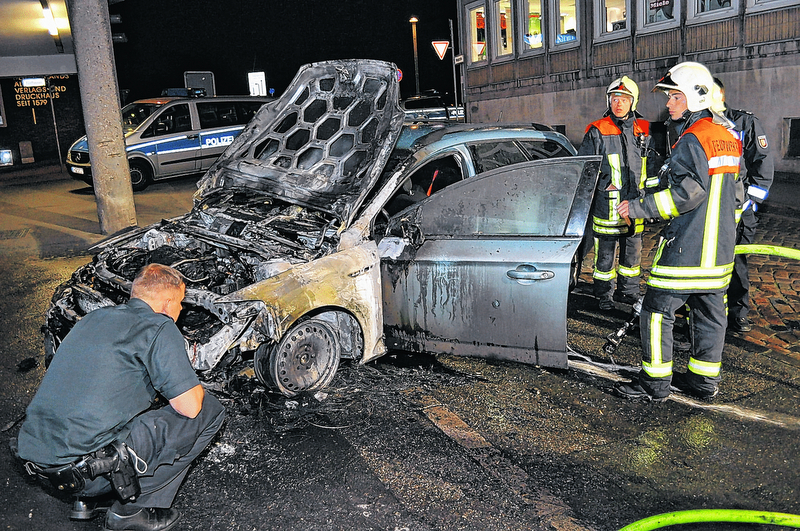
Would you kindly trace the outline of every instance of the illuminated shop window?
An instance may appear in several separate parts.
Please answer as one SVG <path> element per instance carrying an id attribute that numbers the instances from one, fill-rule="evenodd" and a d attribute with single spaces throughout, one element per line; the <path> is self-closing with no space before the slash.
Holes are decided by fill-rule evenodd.
<path id="1" fill-rule="evenodd" d="M 676 24 L 679 19 L 679 0 L 638 0 L 641 7 L 640 12 L 644 14 L 644 26 L 666 24 L 671 25 Z"/>
<path id="2" fill-rule="evenodd" d="M 541 0 L 523 0 L 524 14 L 524 21 L 523 50 L 543 49 L 542 3 Z"/>
<path id="3" fill-rule="evenodd" d="M 619 32 L 627 30 L 627 4 L 626 0 L 601 0 L 601 4 L 599 12 L 602 18 L 601 25 L 601 34 Z"/>
<path id="4" fill-rule="evenodd" d="M 554 0 L 554 9 L 556 28 L 555 45 L 564 45 L 578 43 L 578 15 L 576 7 L 576 0 Z"/>
<path id="5" fill-rule="evenodd" d="M 514 51 L 513 40 L 514 35 L 513 28 L 513 17 L 511 0 L 500 0 L 494 2 L 494 23 L 495 31 L 492 33 L 495 37 L 495 56 L 500 57 L 512 55 Z"/>
<path id="6" fill-rule="evenodd" d="M 467 7 L 468 13 L 470 44 L 469 58 L 472 63 L 478 62 L 486 60 L 486 39 L 485 16 L 485 9 L 483 4 L 472 7 Z"/>

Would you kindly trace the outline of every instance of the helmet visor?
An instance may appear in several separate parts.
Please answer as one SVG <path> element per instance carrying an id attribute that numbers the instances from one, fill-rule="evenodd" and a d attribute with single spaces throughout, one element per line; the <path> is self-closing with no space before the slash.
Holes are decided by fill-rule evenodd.
<path id="1" fill-rule="evenodd" d="M 654 92 L 664 90 L 680 90 L 675 82 L 671 76 L 671 72 L 669 72 L 661 78 L 656 84 L 652 90 Z"/>

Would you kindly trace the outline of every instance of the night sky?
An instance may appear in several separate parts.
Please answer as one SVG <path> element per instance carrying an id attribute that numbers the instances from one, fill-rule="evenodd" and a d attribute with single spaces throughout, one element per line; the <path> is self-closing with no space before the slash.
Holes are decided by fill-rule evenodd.
<path id="1" fill-rule="evenodd" d="M 251 71 L 265 71 L 268 85 L 280 95 L 303 64 L 334 59 L 366 58 L 393 61 L 402 71 L 401 91 L 404 96 L 414 95 L 415 87 L 412 29 L 408 20 L 413 15 L 418 17 L 417 32 L 420 90 L 437 89 L 452 100 L 453 84 L 452 56 L 450 52 L 440 61 L 431 44 L 432 40 L 450 40 L 449 20 L 453 21 L 455 39 L 458 40 L 456 0 L 401 0 L 384 2 L 379 0 L 349 0 L 342 2 L 315 0 L 278 1 L 260 0 L 125 0 L 109 7 L 111 14 L 121 14 L 122 23 L 112 25 L 112 31 L 126 33 L 129 42 L 114 45 L 120 89 L 130 89 L 129 100 L 158 95 L 164 87 L 183 87 L 183 71 L 210 71 L 214 73 L 217 94 L 248 94 L 247 73 Z"/>

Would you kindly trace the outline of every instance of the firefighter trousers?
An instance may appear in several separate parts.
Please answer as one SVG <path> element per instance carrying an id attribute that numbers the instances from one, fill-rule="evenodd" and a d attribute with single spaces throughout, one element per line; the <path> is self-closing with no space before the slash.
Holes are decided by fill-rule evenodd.
<path id="1" fill-rule="evenodd" d="M 642 250 L 642 234 L 612 236 L 595 234 L 595 256 L 593 278 L 595 297 L 599 300 L 612 300 L 616 288 L 617 293 L 638 298 L 640 294 L 640 265 Z M 619 244 L 619 263 L 618 272 L 615 268 L 616 251 Z"/>
<path id="2" fill-rule="evenodd" d="M 653 396 L 668 396 L 673 370 L 673 326 L 675 322 L 675 311 L 685 305 L 690 308 L 689 323 L 691 349 L 687 367 L 687 376 L 698 391 L 712 391 L 717 388 L 721 377 L 721 363 L 727 323 L 724 292 L 683 294 L 650 288 L 645 293 L 640 319 L 640 327 L 643 352 L 642 369 L 639 374 L 640 385 Z"/>
<path id="3" fill-rule="evenodd" d="M 748 266 L 746 254 L 736 254 L 734 261 L 734 268 L 727 294 L 727 300 L 730 318 L 746 318 L 750 310 Z M 743 212 L 737 228 L 736 244 L 754 244 L 756 228 L 758 223 L 757 217 L 751 208 Z"/>

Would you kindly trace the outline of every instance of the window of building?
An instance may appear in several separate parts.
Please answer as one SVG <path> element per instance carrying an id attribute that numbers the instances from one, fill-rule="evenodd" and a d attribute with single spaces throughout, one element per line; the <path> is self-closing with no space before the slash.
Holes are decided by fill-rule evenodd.
<path id="1" fill-rule="evenodd" d="M 629 34 L 629 27 L 627 18 L 628 14 L 628 0 L 595 0 L 595 33 L 597 37 L 609 35 L 617 37 L 622 35 Z"/>
<path id="2" fill-rule="evenodd" d="M 514 38 L 512 4 L 511 0 L 496 0 L 494 3 L 494 28 L 493 35 L 495 39 L 494 57 L 501 57 L 513 55 L 514 49 Z"/>
<path id="3" fill-rule="evenodd" d="M 469 59 L 471 63 L 479 62 L 486 60 L 486 38 L 485 15 L 485 6 L 481 3 L 466 6 L 467 12 L 467 18 L 469 26 Z"/>
<path id="4" fill-rule="evenodd" d="M 639 17 L 643 27 L 648 28 L 653 26 L 660 27 L 677 25 L 680 19 L 680 4 L 679 0 L 638 0 L 640 8 L 638 12 L 644 15 Z"/>
<path id="5" fill-rule="evenodd" d="M 579 27 L 578 12 L 576 6 L 576 0 L 552 0 L 551 18 L 555 26 L 555 46 L 575 44 L 578 44 L 578 31 Z"/>
<path id="6" fill-rule="evenodd" d="M 800 5 L 800 1 L 796 0 L 747 0 L 747 11 L 750 12 L 774 9 L 796 5 Z"/>
<path id="7" fill-rule="evenodd" d="M 688 9 L 688 17 L 690 21 L 693 19 L 698 22 L 725 17 L 735 16 L 738 12 L 738 0 L 689 0 L 687 5 Z"/>
<path id="8" fill-rule="evenodd" d="M 787 144 L 787 152 L 785 156 L 795 158 L 800 156 L 800 118 L 790 118 L 792 119 L 787 119 L 789 136 Z"/>
<path id="9" fill-rule="evenodd" d="M 542 0 L 523 0 L 522 24 L 523 42 L 523 51 L 539 49 L 543 49 Z"/>

